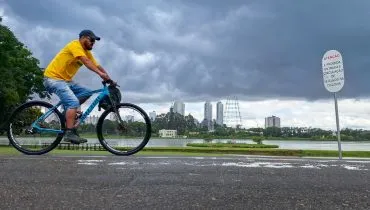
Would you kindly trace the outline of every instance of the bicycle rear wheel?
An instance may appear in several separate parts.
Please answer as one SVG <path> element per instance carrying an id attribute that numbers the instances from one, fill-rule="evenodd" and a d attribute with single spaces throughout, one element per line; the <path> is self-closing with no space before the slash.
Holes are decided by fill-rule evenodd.
<path id="1" fill-rule="evenodd" d="M 64 133 L 62 132 L 65 128 L 64 118 L 60 112 L 56 109 L 52 110 L 50 109 L 54 106 L 49 103 L 41 101 L 31 101 L 23 104 L 14 110 L 9 120 L 7 131 L 8 138 L 11 144 L 19 151 L 28 155 L 40 155 L 49 152 L 57 146 L 63 137 Z M 42 118 L 39 118 L 49 111 L 50 110 L 49 114 Z M 34 124 L 37 119 L 41 119 L 35 124 Z"/>
<path id="2" fill-rule="evenodd" d="M 121 103 L 116 106 L 119 116 L 115 114 L 114 108 L 111 108 L 103 112 L 98 121 L 97 126 L 97 134 L 99 141 L 105 149 L 113 154 L 117 155 L 128 156 L 134 154 L 138 152 L 145 147 L 149 140 L 151 136 L 151 123 L 149 118 L 145 111 L 141 108 L 136 105 L 128 103 Z"/>

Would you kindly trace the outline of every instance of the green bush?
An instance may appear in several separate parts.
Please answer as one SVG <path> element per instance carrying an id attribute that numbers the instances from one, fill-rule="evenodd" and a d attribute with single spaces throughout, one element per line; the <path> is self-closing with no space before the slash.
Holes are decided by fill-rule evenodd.
<path id="1" fill-rule="evenodd" d="M 252 137 L 253 142 L 255 142 L 259 145 L 263 144 L 262 143 L 262 140 L 265 139 L 261 136 L 256 136 Z"/>
<path id="2" fill-rule="evenodd" d="M 188 143 L 187 146 L 192 147 L 211 147 L 216 148 L 214 147 L 223 148 L 278 148 L 278 145 L 272 145 L 254 144 L 248 144 L 230 143 Z"/>

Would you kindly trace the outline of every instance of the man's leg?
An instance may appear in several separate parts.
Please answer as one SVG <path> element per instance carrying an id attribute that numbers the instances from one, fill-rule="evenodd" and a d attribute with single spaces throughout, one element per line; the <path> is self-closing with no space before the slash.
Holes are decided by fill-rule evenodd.
<path id="1" fill-rule="evenodd" d="M 65 118 L 66 116 L 66 133 L 64 138 L 64 142 L 65 141 L 78 144 L 87 142 L 87 140 L 79 137 L 74 127 L 77 107 L 78 108 L 80 106 L 79 101 L 70 88 L 67 82 L 60 80 L 50 80 L 52 81 L 48 84 L 52 86 L 55 93 L 60 99 L 66 111 Z"/>
<path id="2" fill-rule="evenodd" d="M 78 97 L 79 103 L 81 105 L 88 100 L 91 96 L 91 94 L 86 94 L 88 93 L 92 91 L 93 90 L 84 87 L 72 81 L 68 83 L 69 88 L 70 88 L 76 97 L 81 94 L 85 94 L 86 95 L 82 97 Z M 82 112 L 79 107 L 76 111 L 76 114 L 82 114 Z M 66 111 L 64 111 L 64 116 L 66 113 Z"/>
<path id="3" fill-rule="evenodd" d="M 75 121 L 77 110 L 77 108 L 69 108 L 68 110 L 67 108 L 66 115 L 66 125 L 67 129 L 73 129 L 74 127 Z"/>
<path id="4" fill-rule="evenodd" d="M 88 100 L 91 96 L 92 95 L 88 93 L 92 91 L 92 90 L 88 88 L 84 87 L 81 85 L 77 83 L 72 81 L 70 84 L 70 88 L 76 96 L 79 95 L 83 95 L 85 96 L 78 97 L 78 99 L 81 105 Z"/>

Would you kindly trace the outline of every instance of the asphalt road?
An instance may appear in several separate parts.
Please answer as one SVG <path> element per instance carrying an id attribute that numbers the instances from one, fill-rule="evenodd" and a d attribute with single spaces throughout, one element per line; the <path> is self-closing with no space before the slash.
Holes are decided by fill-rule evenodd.
<path id="1" fill-rule="evenodd" d="M 21 156 L 0 156 L 0 209 L 370 209 L 370 160 L 348 160 L 308 159 L 237 157 L 220 158 L 204 157 L 121 157 L 111 156 L 107 157 Z"/>

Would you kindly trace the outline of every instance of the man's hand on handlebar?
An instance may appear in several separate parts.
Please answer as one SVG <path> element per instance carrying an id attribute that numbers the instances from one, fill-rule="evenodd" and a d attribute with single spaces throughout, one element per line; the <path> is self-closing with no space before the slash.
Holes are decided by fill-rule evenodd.
<path id="1" fill-rule="evenodd" d="M 106 80 L 105 80 L 101 83 L 106 84 L 108 84 L 119 87 L 121 86 L 117 85 L 118 84 L 114 81 L 110 79 Z"/>
<path id="2" fill-rule="evenodd" d="M 102 73 L 99 75 L 104 81 L 109 80 L 110 80 L 110 76 L 109 78 L 108 74 L 104 73 Z"/>
<path id="3" fill-rule="evenodd" d="M 109 82 L 110 84 L 114 86 L 118 86 L 118 87 L 120 86 L 116 84 L 118 83 L 110 79 Z"/>
<path id="4" fill-rule="evenodd" d="M 107 73 L 100 72 L 99 76 L 103 79 L 103 84 L 109 84 L 114 86 L 118 86 L 119 87 L 116 82 L 115 82 L 111 79 Z"/>

